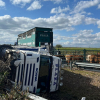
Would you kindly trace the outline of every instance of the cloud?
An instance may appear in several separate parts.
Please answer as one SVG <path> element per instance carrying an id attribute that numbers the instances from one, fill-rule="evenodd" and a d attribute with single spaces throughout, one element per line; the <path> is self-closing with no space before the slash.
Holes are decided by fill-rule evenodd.
<path id="1" fill-rule="evenodd" d="M 69 22 L 69 18 L 62 16 L 57 17 L 59 16 L 52 16 L 49 18 L 42 18 L 32 19 L 25 17 L 16 17 L 12 18 L 12 21 L 14 21 L 16 26 L 19 25 L 21 25 L 19 26 L 23 28 L 21 29 L 26 28 L 24 29 L 28 28 L 32 28 L 36 26 L 40 27 L 44 27 L 42 26 L 47 27 L 53 27 L 55 29 L 64 29 L 68 31 L 71 30 L 73 30 L 73 28 L 71 27 L 73 24 Z M 77 23 L 78 25 L 78 22 Z"/>
<path id="2" fill-rule="evenodd" d="M 82 11 L 87 8 L 91 8 L 90 7 L 98 5 L 100 2 L 100 0 L 92 0 L 88 1 L 82 1 L 78 2 L 74 9 L 75 10 L 70 13 L 77 13 Z"/>
<path id="3" fill-rule="evenodd" d="M 99 46 L 100 40 L 100 32 L 93 34 L 93 30 L 92 29 L 90 30 L 80 30 L 79 33 L 77 33 L 69 37 L 70 36 L 62 36 L 58 34 L 54 34 L 54 45 L 59 44 L 60 44 L 66 47 L 66 46 L 69 47 L 99 47 L 100 49 L 100 44 Z"/>
<path id="4" fill-rule="evenodd" d="M 99 19 L 92 18 L 88 17 L 85 18 L 85 22 L 88 26 L 88 24 L 97 24 L 97 22 Z"/>
<path id="5" fill-rule="evenodd" d="M 93 14 L 89 12 L 88 14 L 87 12 L 87 15 L 91 15 Z"/>
<path id="6" fill-rule="evenodd" d="M 53 35 L 54 41 L 65 40 L 69 40 L 73 38 L 69 37 L 63 36 L 56 34 Z"/>
<path id="7" fill-rule="evenodd" d="M 100 28 L 100 20 L 97 21 L 98 28 Z"/>
<path id="8" fill-rule="evenodd" d="M 17 36 L 13 34 L 10 34 L 8 30 L 8 32 L 6 31 L 4 31 L 0 29 L 0 44 L 15 44 L 13 43 L 17 42 Z"/>
<path id="9" fill-rule="evenodd" d="M 59 13 L 66 12 L 70 10 L 69 6 L 65 7 L 66 8 L 61 9 L 60 5 L 59 7 L 53 8 L 51 9 L 51 13 Z"/>
<path id="10" fill-rule="evenodd" d="M 27 10 L 32 10 L 41 9 L 42 5 L 41 6 L 40 2 L 35 0 L 30 6 L 30 7 L 27 8 Z"/>
<path id="11" fill-rule="evenodd" d="M 100 3 L 98 6 L 98 9 L 100 9 Z"/>
<path id="12" fill-rule="evenodd" d="M 78 13 L 79 14 L 76 14 L 72 16 L 68 16 L 69 22 L 72 27 L 74 24 L 74 26 L 79 25 L 83 23 L 85 19 L 85 15 L 82 15 Z"/>
<path id="13" fill-rule="evenodd" d="M 92 29 L 90 30 L 80 30 L 80 32 L 76 34 L 75 34 L 72 36 L 82 37 L 80 38 L 89 37 L 93 31 Z"/>
<path id="14" fill-rule="evenodd" d="M 63 29 L 67 31 L 70 31 L 74 29 L 73 26 L 79 25 L 82 24 L 85 18 L 85 17 L 84 15 L 76 14 L 72 16 L 68 16 L 64 14 L 60 14 L 60 15 L 51 16 L 50 18 L 41 18 L 33 19 L 26 17 L 13 17 L 12 19 L 10 15 L 8 15 L 0 16 L 0 29 L 5 29 L 3 30 L 8 29 L 10 29 L 14 31 L 17 30 L 17 29 L 22 31 L 26 29 L 26 30 L 37 26 L 40 27 L 50 27 L 55 29 L 59 29 L 63 30 Z M 19 28 L 21 29 L 18 29 Z"/>
<path id="15" fill-rule="evenodd" d="M 67 41 L 73 39 L 70 37 L 64 36 L 60 36 L 62 35 L 56 34 L 54 32 L 53 37 L 53 39 L 54 45 L 59 44 L 63 45 L 67 43 L 69 43 L 69 41 Z M 63 42 L 64 42 L 64 43 L 63 44 Z"/>
<path id="16" fill-rule="evenodd" d="M 93 30 L 80 30 L 80 32 L 79 33 L 74 35 L 76 37 L 73 37 L 73 41 L 72 44 L 75 45 L 79 46 L 79 47 L 81 46 L 86 47 L 90 47 L 88 46 L 93 47 L 100 47 L 99 45 L 100 39 L 100 37 L 97 36 L 100 35 L 100 31 L 99 33 L 92 34 Z"/>
<path id="17" fill-rule="evenodd" d="M 63 2 L 63 0 L 43 0 L 46 1 L 51 1 L 55 3 L 53 4 L 58 4 Z"/>
<path id="18" fill-rule="evenodd" d="M 19 3 L 22 7 L 26 5 L 26 3 L 30 3 L 32 1 L 30 0 L 10 0 L 13 5 L 19 5 Z"/>
<path id="19" fill-rule="evenodd" d="M 52 16 L 49 18 L 41 18 L 33 19 L 26 17 L 13 17 L 13 18 L 9 15 L 0 16 L 0 33 L 4 33 L 6 34 L 7 32 L 7 35 L 12 36 L 8 34 L 13 34 L 11 35 L 17 37 L 17 35 L 26 31 L 32 28 L 37 27 L 45 27 L 52 28 L 56 30 L 58 29 L 59 30 L 63 30 L 70 31 L 74 30 L 73 26 L 81 24 L 83 19 L 84 19 L 84 16 L 80 15 L 76 14 L 78 15 L 70 16 L 66 16 L 65 14 L 61 14 L 58 16 L 59 15 Z M 6 42 L 9 42 L 9 38 L 8 41 L 6 38 Z M 2 38 L 2 35 L 1 36 Z M 64 40 L 64 37 L 63 38 Z M 4 39 L 5 41 L 5 38 Z"/>
<path id="20" fill-rule="evenodd" d="M 5 2 L 1 0 L 0 1 L 0 7 L 4 7 L 5 6 Z"/>

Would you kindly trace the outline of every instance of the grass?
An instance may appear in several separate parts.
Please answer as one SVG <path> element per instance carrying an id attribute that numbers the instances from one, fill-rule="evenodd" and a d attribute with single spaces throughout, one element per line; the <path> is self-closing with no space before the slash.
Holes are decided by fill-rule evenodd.
<path id="1" fill-rule="evenodd" d="M 62 47 L 61 49 L 60 47 L 59 50 L 85 50 L 83 49 L 90 50 L 100 50 L 100 48 L 89 48 L 77 47 Z M 58 49 L 58 47 L 57 49 L 56 47 L 57 51 Z"/>
<path id="2" fill-rule="evenodd" d="M 20 86 L 15 84 L 15 85 L 13 88 L 11 83 L 7 78 L 9 74 L 9 72 L 7 71 L 4 72 L 0 73 L 0 100 L 31 100 L 31 99 L 27 97 L 28 92 L 29 94 L 28 90 L 23 92 L 20 90 Z"/>
<path id="3" fill-rule="evenodd" d="M 84 55 L 84 48 L 86 51 L 86 55 L 91 54 L 98 54 L 96 53 L 100 52 L 100 48 L 89 48 L 75 47 L 61 47 L 63 48 L 59 48 L 60 52 L 61 50 L 61 55 L 72 54 L 77 54 Z M 56 50 L 58 50 L 58 49 L 57 47 Z"/>

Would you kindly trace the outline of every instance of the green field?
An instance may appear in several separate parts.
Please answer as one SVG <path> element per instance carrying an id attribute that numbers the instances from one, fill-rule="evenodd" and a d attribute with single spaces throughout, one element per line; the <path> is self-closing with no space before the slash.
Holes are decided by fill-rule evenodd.
<path id="1" fill-rule="evenodd" d="M 60 52 L 61 50 L 61 55 L 72 54 L 77 54 L 84 55 L 86 52 L 86 55 L 93 54 L 97 54 L 99 52 L 100 54 L 100 48 L 89 48 L 75 47 L 61 47 L 63 48 L 55 48 L 55 51 L 59 51 L 57 50 L 59 49 Z"/>
<path id="2" fill-rule="evenodd" d="M 61 50 L 85 50 L 83 49 L 90 50 L 100 50 L 100 48 L 88 48 L 76 47 L 64 47 L 60 48 L 56 48 L 58 51 L 58 49 Z"/>

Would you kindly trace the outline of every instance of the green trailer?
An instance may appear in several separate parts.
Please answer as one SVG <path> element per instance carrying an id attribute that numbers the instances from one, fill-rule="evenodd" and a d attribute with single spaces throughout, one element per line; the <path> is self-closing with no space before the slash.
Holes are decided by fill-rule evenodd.
<path id="1" fill-rule="evenodd" d="M 23 33 L 18 35 L 18 45 L 25 45 L 33 47 L 38 47 L 42 45 L 45 45 L 45 43 L 48 43 L 49 46 L 53 47 L 53 30 L 54 29 L 50 28 L 36 27 Z"/>

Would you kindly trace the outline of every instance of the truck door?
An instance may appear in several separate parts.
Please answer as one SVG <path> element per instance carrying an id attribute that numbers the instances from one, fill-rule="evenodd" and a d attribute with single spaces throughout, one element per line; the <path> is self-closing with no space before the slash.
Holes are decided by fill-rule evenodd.
<path id="1" fill-rule="evenodd" d="M 38 87 L 36 88 L 40 89 L 40 92 L 49 92 L 50 90 L 50 83 L 52 72 L 52 57 L 42 55 L 41 57 L 40 55 L 40 65 L 39 74 L 38 83 Z"/>

